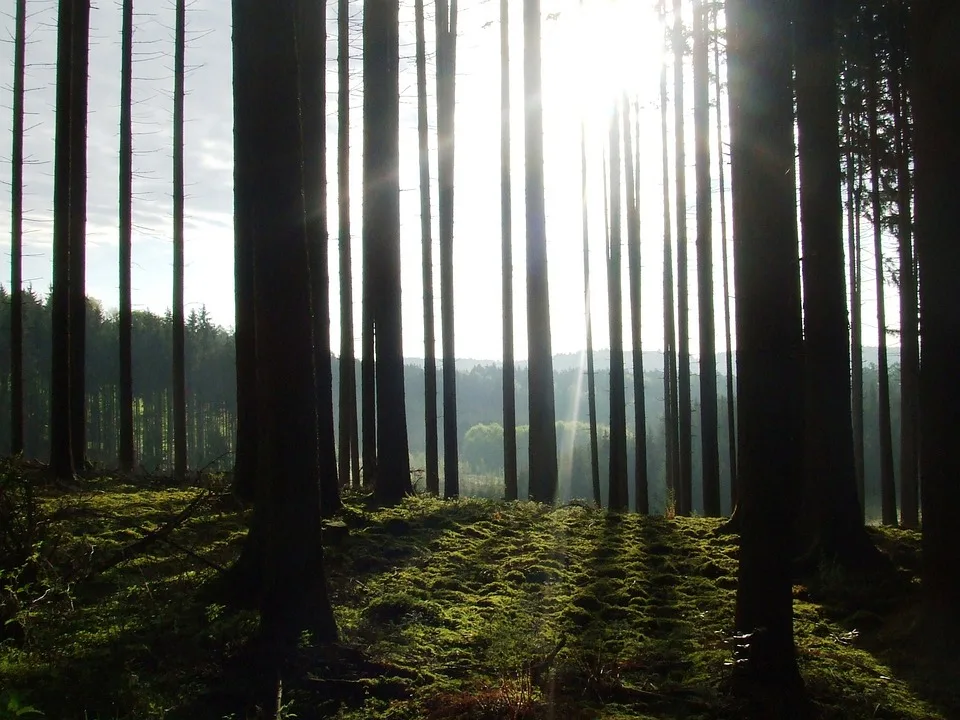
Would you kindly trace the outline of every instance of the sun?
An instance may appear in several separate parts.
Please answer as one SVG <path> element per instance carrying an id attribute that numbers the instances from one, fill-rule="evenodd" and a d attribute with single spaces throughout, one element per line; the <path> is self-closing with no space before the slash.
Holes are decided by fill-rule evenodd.
<path id="1" fill-rule="evenodd" d="M 663 33 L 660 21 L 650 2 L 642 0 L 587 0 L 581 3 L 568 3 L 562 11 L 547 17 L 544 29 L 544 81 L 549 84 L 545 91 L 553 95 L 566 95 L 574 112 L 590 127 L 607 123 L 613 104 L 622 100 L 625 93 L 632 101 L 638 97 L 642 103 L 656 96 L 663 53 Z"/>

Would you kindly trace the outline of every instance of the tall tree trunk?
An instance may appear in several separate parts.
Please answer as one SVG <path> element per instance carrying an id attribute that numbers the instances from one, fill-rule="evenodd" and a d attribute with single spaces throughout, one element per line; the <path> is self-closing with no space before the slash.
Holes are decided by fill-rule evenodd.
<path id="1" fill-rule="evenodd" d="M 677 498 L 677 512 L 683 516 L 692 513 L 692 464 L 691 385 L 689 339 L 689 305 L 686 216 L 685 133 L 683 74 L 683 60 L 685 52 L 681 0 L 674 0 L 674 24 L 673 39 L 674 61 L 674 94 L 676 161 L 677 266 L 678 278 L 678 417 L 680 462 L 678 467 Z"/>
<path id="2" fill-rule="evenodd" d="M 960 603 L 960 555 L 956 541 L 955 514 L 960 502 L 960 467 L 955 443 L 960 433 L 960 378 L 956 371 L 956 359 L 960 353 L 960 284 L 956 283 L 960 267 L 960 246 L 955 225 L 956 195 L 952 179 L 960 160 L 960 143 L 956 132 L 960 119 L 955 89 L 960 81 L 953 42 L 960 29 L 960 8 L 948 0 L 923 0 L 914 4 L 912 34 L 914 51 L 913 104 L 915 123 L 915 193 L 916 238 L 919 266 L 922 360 L 920 370 L 922 511 L 923 515 L 923 581 L 928 627 L 947 649 L 955 647 L 960 631 L 956 610 Z"/>
<path id="3" fill-rule="evenodd" d="M 453 275 L 454 179 L 454 144 L 456 53 L 458 0 L 438 0 L 436 17 L 437 73 L 438 172 L 441 293 L 441 315 L 444 435 L 444 497 L 453 498 L 459 496 L 459 461 L 458 440 Z"/>
<path id="4" fill-rule="evenodd" d="M 665 337 L 664 348 L 664 414 L 668 503 L 672 500 L 675 509 L 677 498 L 680 457 L 677 417 L 678 411 L 676 337 L 674 300 L 673 246 L 670 215 L 668 124 L 667 66 L 665 53 L 661 64 L 660 89 L 663 204 L 663 248 L 664 264 L 663 268 L 664 324 Z M 666 11 L 665 0 L 660 0 L 659 13 L 665 29 L 664 40 L 666 46 Z"/>
<path id="5" fill-rule="evenodd" d="M 324 516 L 334 515 L 342 506 L 338 484 L 333 398 L 332 353 L 330 337 L 329 236 L 327 220 L 326 141 L 326 78 L 325 71 L 302 73 L 300 91 L 301 135 L 305 150 L 302 168 L 305 200 L 307 207 L 306 225 L 310 268 L 311 306 L 313 321 L 313 339 L 319 451 L 319 466 L 325 470 L 318 476 Z M 326 67 L 326 19 L 325 4 L 308 2 L 299 6 L 300 18 L 298 60 L 304 68 Z"/>
<path id="6" fill-rule="evenodd" d="M 848 238 L 847 251 L 849 268 L 851 373 L 852 392 L 851 399 L 855 482 L 857 491 L 861 522 L 865 518 L 864 473 L 864 447 L 862 357 L 861 284 L 859 222 L 860 210 L 859 176 L 859 159 L 854 157 L 853 138 L 852 107 L 857 106 L 852 91 L 852 84 L 848 81 L 846 91 L 844 121 L 846 125 L 846 174 Z"/>
<path id="7" fill-rule="evenodd" d="M 530 496 L 532 500 L 551 503 L 556 497 L 558 474 L 554 388 L 545 217 L 543 154 L 543 113 L 541 91 L 541 21 L 539 0 L 524 0 L 524 56 L 526 235 L 528 366 L 529 406 L 530 420 L 529 457 Z"/>
<path id="8" fill-rule="evenodd" d="M 12 286 L 10 351 L 11 357 L 11 454 L 18 454 L 24 451 L 24 388 L 23 365 L 23 300 L 22 277 L 24 121 L 26 25 L 26 0 L 16 0 L 13 100 L 13 123 L 11 197 L 11 282 Z"/>
<path id="9" fill-rule="evenodd" d="M 70 476 L 74 471 L 72 446 L 70 309 L 71 295 L 70 235 L 71 231 L 71 150 L 73 139 L 71 134 L 72 86 L 74 57 L 73 48 L 75 16 L 83 0 L 60 0 L 58 14 L 58 32 L 53 210 L 53 259 L 52 264 L 51 313 L 50 460 L 55 477 L 62 478 Z"/>
<path id="10" fill-rule="evenodd" d="M 732 341 L 730 304 L 731 296 L 729 285 L 728 238 L 726 204 L 725 163 L 722 127 L 722 99 L 720 75 L 720 34 L 718 22 L 719 6 L 714 4 L 714 71 L 716 102 L 716 132 L 718 152 L 718 171 L 721 237 L 721 257 L 723 280 L 724 323 L 726 355 L 726 380 L 728 439 L 728 453 L 730 476 L 731 508 L 735 507 L 738 495 L 738 473 L 736 419 L 733 363 L 734 351 Z"/>
<path id="11" fill-rule="evenodd" d="M 501 84 L 501 213 L 502 261 L 503 383 L 504 478 L 506 500 L 515 500 L 519 497 L 517 470 L 516 399 L 514 342 L 512 207 L 510 79 L 509 7 L 508 0 L 500 0 Z"/>
<path id="12" fill-rule="evenodd" d="M 288 0 L 266 4 L 252 0 L 234 0 L 234 58 L 240 82 L 235 89 L 237 108 L 244 118 L 234 140 L 250 162 L 238 169 L 249 192 L 248 209 L 253 247 L 256 318 L 257 406 L 261 453 L 257 483 L 257 518 L 250 536 L 257 535 L 263 584 L 260 599 L 261 628 L 274 662 L 295 647 L 303 629 L 312 631 L 316 643 L 336 640 L 336 626 L 326 592 L 321 537 L 321 500 L 317 474 L 335 473 L 335 467 L 320 467 L 312 322 L 309 299 L 311 294 L 306 201 L 302 163 L 318 150 L 304 145 L 301 99 L 317 73 L 323 79 L 323 67 L 303 63 L 297 51 L 314 27 L 305 27 L 304 17 L 317 15 L 303 2 Z"/>
<path id="13" fill-rule="evenodd" d="M 85 361 L 86 341 L 85 255 L 87 176 L 87 119 L 90 0 L 80 0 L 75 5 L 72 46 L 70 131 L 71 137 L 70 160 L 70 229 L 69 233 L 70 253 L 69 263 L 70 283 L 70 399 L 71 448 L 74 468 L 81 472 L 86 466 L 86 418 Z"/>
<path id="14" fill-rule="evenodd" d="M 798 11 L 795 15 L 796 98 L 799 139 L 800 201 L 803 259 L 804 337 L 806 392 L 806 480 L 805 511 L 817 557 L 840 561 L 847 568 L 863 568 L 878 557 L 863 527 L 856 488 L 850 396 L 850 352 L 848 343 L 843 242 L 843 205 L 841 197 L 840 147 L 837 123 L 839 108 L 838 76 L 839 64 L 835 35 L 837 0 L 824 0 L 815 12 Z"/>
<path id="15" fill-rule="evenodd" d="M 376 340 L 376 424 L 391 431 L 381 433 L 378 439 L 378 462 L 375 494 L 380 503 L 395 504 L 412 491 L 409 461 L 404 393 L 400 273 L 399 145 L 399 6 L 397 0 L 364 0 L 364 183 L 363 223 L 364 245 L 378 257 L 371 279 L 376 283 L 375 316 Z"/>
<path id="16" fill-rule="evenodd" d="M 184 312 L 184 148 L 183 134 L 184 113 L 185 0 L 176 0 L 174 75 L 173 152 L 173 325 L 173 422 L 174 478 L 176 483 L 184 483 L 187 463 L 186 430 L 185 345 Z"/>
<path id="17" fill-rule="evenodd" d="M 889 378 L 887 353 L 883 269 L 880 143 L 878 129 L 879 90 L 878 67 L 879 60 L 872 52 L 874 45 L 872 41 L 868 75 L 868 112 L 870 155 L 872 228 L 873 226 L 877 304 L 878 342 L 879 420 L 881 514 L 884 525 L 897 525 L 897 508 L 891 426 Z"/>
<path id="18" fill-rule="evenodd" d="M 590 442 L 591 476 L 594 503 L 598 508 L 601 504 L 601 488 L 600 479 L 596 395 L 595 368 L 593 346 L 589 249 L 587 169 L 585 127 L 581 122 L 581 201 L 583 248 L 585 320 L 586 326 L 586 354 L 588 390 L 588 407 Z"/>
<path id="19" fill-rule="evenodd" d="M 728 4 L 728 61 L 731 116 L 731 137 L 738 372 L 737 378 L 740 439 L 740 561 L 735 622 L 737 631 L 748 637 L 737 672 L 746 689 L 760 688 L 770 707 L 764 707 L 764 717 L 785 717 L 798 710 L 804 695 L 793 638 L 793 608 L 791 570 L 792 530 L 802 481 L 803 445 L 803 357 L 794 163 L 791 19 L 783 5 L 760 0 L 731 0 Z"/>
<path id="20" fill-rule="evenodd" d="M 635 160 L 631 135 L 629 103 L 625 95 L 622 105 L 623 135 L 627 212 L 628 262 L 629 291 L 631 314 L 631 341 L 635 421 L 635 462 L 634 485 L 636 509 L 638 513 L 649 514 L 649 502 L 647 468 L 646 425 L 641 330 L 641 257 L 637 178 L 635 174 Z M 636 141 L 639 145 L 639 134 Z"/>
<path id="21" fill-rule="evenodd" d="M 695 132 L 696 136 L 697 234 L 698 309 L 700 346 L 701 434 L 703 509 L 706 516 L 719 516 L 721 512 L 716 362 L 712 244 L 712 185 L 710 167 L 708 30 L 707 14 L 703 0 L 694 0 L 694 49 L 693 56 Z"/>
<path id="22" fill-rule="evenodd" d="M 425 28 L 423 0 L 415 0 L 417 95 L 420 184 L 424 333 L 425 359 L 424 363 L 425 397 L 426 490 L 433 495 L 439 495 L 439 474 L 436 345 L 434 311 L 432 219 L 430 184 L 426 66 Z"/>
<path id="23" fill-rule="evenodd" d="M 341 329 L 339 407 L 339 479 L 344 486 L 351 475 L 352 458 L 359 453 L 356 447 L 357 419 L 356 375 L 354 342 L 350 199 L 350 161 L 349 157 L 350 111 L 349 65 L 350 61 L 349 28 L 349 0 L 338 0 L 338 154 L 337 158 L 339 238 L 340 256 L 339 260 Z M 360 487 L 358 460 L 353 472 L 353 487 Z"/>
<path id="24" fill-rule="evenodd" d="M 133 24 L 133 0 L 124 0 L 122 10 L 122 56 L 121 65 L 119 206 L 120 210 L 119 307 L 118 325 L 119 337 L 119 392 L 120 398 L 119 421 L 119 447 L 118 458 L 121 471 L 132 472 L 135 462 L 133 424 L 132 315 L 132 92 Z"/>
<path id="25" fill-rule="evenodd" d="M 619 108 L 615 105 L 611 118 L 609 134 L 610 151 L 610 188 L 609 209 L 610 217 L 607 256 L 610 351 L 610 449 L 608 506 L 611 511 L 624 511 L 628 509 L 628 484 L 625 395 L 622 304 L 621 217 L 621 184 L 620 127 Z"/>
<path id="26" fill-rule="evenodd" d="M 901 420 L 900 493 L 901 526 L 915 529 L 919 527 L 919 402 L 919 363 L 918 290 L 914 266 L 912 227 L 910 160 L 911 141 L 909 131 L 906 75 L 906 17 L 901 17 L 901 24 L 894 31 L 898 39 L 899 66 L 891 81 L 896 144 L 897 195 L 899 257 L 901 350 L 900 364 L 901 374 Z M 901 3 L 900 13 L 905 15 L 906 11 Z"/>

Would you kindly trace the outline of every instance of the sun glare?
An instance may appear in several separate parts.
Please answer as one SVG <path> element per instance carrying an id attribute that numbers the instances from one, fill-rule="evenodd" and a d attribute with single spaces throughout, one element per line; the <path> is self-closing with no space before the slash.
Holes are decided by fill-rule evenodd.
<path id="1" fill-rule="evenodd" d="M 614 102 L 620 101 L 625 92 L 630 99 L 639 98 L 642 103 L 655 96 L 662 56 L 662 26 L 654 11 L 638 0 L 590 0 L 555 16 L 549 46 L 549 54 L 544 61 L 555 91 L 564 89 L 587 125 L 606 123 Z"/>

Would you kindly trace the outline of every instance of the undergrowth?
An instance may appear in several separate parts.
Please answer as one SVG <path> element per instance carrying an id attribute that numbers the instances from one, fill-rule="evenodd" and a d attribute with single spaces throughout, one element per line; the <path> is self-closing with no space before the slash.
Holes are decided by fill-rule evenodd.
<path id="1" fill-rule="evenodd" d="M 314 648 L 305 637 L 296 678 L 283 690 L 286 717 L 360 719 L 737 718 L 740 711 L 721 691 L 730 672 L 737 561 L 735 538 L 716 533 L 718 520 L 611 515 L 579 504 L 553 508 L 531 503 L 478 500 L 442 501 L 417 495 L 393 509 L 370 509 L 361 498 L 349 498 L 327 534 L 327 567 L 342 643 L 334 648 Z M 210 602 L 203 588 L 238 555 L 245 518 L 225 495 L 196 488 L 144 488 L 132 480 L 87 481 L 79 488 L 40 487 L 34 510 L 35 531 L 30 552 L 8 561 L 0 578 L 5 626 L 0 642 L 0 720 L 25 707 L 50 718 L 257 718 L 257 709 L 245 704 L 243 666 L 257 628 L 256 613 Z M 816 581 L 795 588 L 796 631 L 801 667 L 819 713 L 826 718 L 951 718 L 960 714 L 955 665 L 922 661 L 908 641 L 918 547 L 915 533 L 876 531 L 875 538 L 901 568 L 901 580 L 882 590 L 824 567 Z M 196 510 L 166 537 L 126 556 L 122 551 L 165 526 L 193 502 Z"/>

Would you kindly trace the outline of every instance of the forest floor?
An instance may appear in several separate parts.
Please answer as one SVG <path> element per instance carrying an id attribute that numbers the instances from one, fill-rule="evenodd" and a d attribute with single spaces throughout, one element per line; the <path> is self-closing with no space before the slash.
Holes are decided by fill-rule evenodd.
<path id="1" fill-rule="evenodd" d="M 329 584 L 343 644 L 331 649 L 312 648 L 308 636 L 302 642 L 301 672 L 284 692 L 284 717 L 357 719 L 736 718 L 742 715 L 723 690 L 733 668 L 733 622 L 737 560 L 736 538 L 717 534 L 718 520 L 613 515 L 575 504 L 559 507 L 480 500 L 443 501 L 417 496 L 390 510 L 369 509 L 360 498 L 350 498 L 327 535 Z M 255 718 L 258 710 L 245 705 L 244 657 L 259 624 L 254 610 L 233 610 L 205 599 L 204 588 L 236 557 L 245 532 L 243 515 L 222 488 L 169 487 L 159 480 L 114 478 L 43 490 L 32 520 L 37 529 L 26 563 L 0 574 L 0 720 L 29 716 L 83 720 L 141 718 Z M 794 586 L 797 643 L 802 673 L 820 718 L 960 718 L 960 666 L 925 657 L 908 632 L 916 605 L 919 538 L 915 533 L 873 529 L 872 536 L 898 567 L 897 578 L 865 582 L 824 567 L 817 581 Z M 0 490 L 0 514 L 17 504 L 9 473 Z"/>

